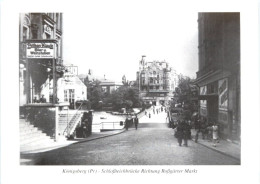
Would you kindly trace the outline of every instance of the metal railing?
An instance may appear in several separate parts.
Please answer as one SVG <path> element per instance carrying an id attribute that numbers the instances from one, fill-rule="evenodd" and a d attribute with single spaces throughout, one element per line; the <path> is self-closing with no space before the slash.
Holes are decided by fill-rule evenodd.
<path id="1" fill-rule="evenodd" d="M 122 123 L 122 125 L 120 125 L 120 122 L 102 122 L 100 123 L 101 124 L 101 129 L 115 129 L 117 125 L 117 127 L 120 127 L 120 126 L 122 127 L 122 126 L 124 126 L 124 122 Z M 106 124 L 108 124 L 108 126 Z M 107 126 L 106 128 L 105 126 Z M 109 128 L 107 128 L 107 127 L 109 127 Z M 111 126 L 112 123 L 112 126 Z"/>
<path id="2" fill-rule="evenodd" d="M 72 133 L 72 131 L 75 129 L 76 125 L 77 121 L 78 123 L 77 119 L 80 118 L 76 116 L 78 116 L 82 113 L 78 110 L 81 110 L 81 108 L 83 104 L 82 102 L 81 104 L 77 110 L 74 114 L 70 121 L 65 129 L 63 133 L 63 135 L 66 135 L 66 133 L 68 138 Z"/>

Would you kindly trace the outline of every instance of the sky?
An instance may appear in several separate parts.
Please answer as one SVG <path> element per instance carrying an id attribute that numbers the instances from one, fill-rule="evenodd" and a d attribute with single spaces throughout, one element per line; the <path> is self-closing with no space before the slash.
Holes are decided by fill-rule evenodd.
<path id="1" fill-rule="evenodd" d="M 130 2 L 117 0 L 105 1 L 96 0 L 77 6 L 77 10 L 69 11 L 64 11 L 63 24 L 63 39 L 64 63 L 69 63 L 78 66 L 79 74 L 86 74 L 91 68 L 94 75 L 100 76 L 115 80 L 120 81 L 124 74 L 128 80 L 135 80 L 139 62 L 143 54 L 146 56 L 146 61 L 166 61 L 179 73 L 195 78 L 198 70 L 198 40 L 197 19 L 198 13 L 195 11 L 191 11 L 169 1 L 139 1 Z"/>

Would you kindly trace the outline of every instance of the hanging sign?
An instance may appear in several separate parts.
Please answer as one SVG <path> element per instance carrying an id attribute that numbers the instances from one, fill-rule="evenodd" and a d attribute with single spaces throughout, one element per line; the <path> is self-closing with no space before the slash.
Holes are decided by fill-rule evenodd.
<path id="1" fill-rule="evenodd" d="M 41 43 L 35 42 L 37 43 L 26 43 L 26 51 L 27 57 L 28 59 L 35 58 L 54 58 L 54 55 L 55 43 Z"/>

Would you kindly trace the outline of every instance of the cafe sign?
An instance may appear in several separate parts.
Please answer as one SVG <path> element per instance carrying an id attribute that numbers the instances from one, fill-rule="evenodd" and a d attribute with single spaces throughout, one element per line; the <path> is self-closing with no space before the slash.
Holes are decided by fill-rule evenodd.
<path id="1" fill-rule="evenodd" d="M 28 59 L 39 58 L 43 59 L 46 58 L 54 58 L 55 43 L 46 43 L 36 42 L 34 43 L 26 43 L 26 51 L 27 57 Z"/>

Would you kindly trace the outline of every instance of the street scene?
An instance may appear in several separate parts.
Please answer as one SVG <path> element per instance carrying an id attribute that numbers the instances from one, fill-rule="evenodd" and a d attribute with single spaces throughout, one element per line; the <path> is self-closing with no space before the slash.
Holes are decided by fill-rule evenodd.
<path id="1" fill-rule="evenodd" d="M 21 156 L 24 160 L 28 160 L 27 164 L 40 165 L 188 165 L 192 164 L 199 165 L 204 165 L 208 164 L 217 165 L 234 165 L 239 164 L 239 159 L 230 157 L 230 155 L 224 154 L 218 151 L 209 148 L 204 145 L 198 144 L 190 140 L 188 142 L 188 147 L 179 147 L 177 141 L 174 137 L 173 129 L 169 129 L 167 123 L 160 121 L 166 118 L 166 113 L 162 112 L 161 114 L 156 114 L 150 119 L 145 116 L 141 118 L 137 131 L 134 126 L 129 128 L 128 131 L 122 132 L 122 133 L 107 137 L 90 141 L 84 141 L 80 143 L 46 152 L 34 154 L 29 154 Z M 237 151 L 238 148 L 233 147 L 233 152 Z"/>
<path id="2" fill-rule="evenodd" d="M 115 65 L 107 53 L 107 61 L 101 62 L 103 54 L 91 61 L 78 54 L 79 59 L 71 59 L 68 41 L 62 32 L 67 32 L 69 36 L 70 29 L 64 26 L 67 20 L 63 13 L 21 13 L 19 24 L 19 97 L 20 161 L 20 165 L 240 165 L 241 154 L 240 71 L 240 13 L 230 13 L 226 12 L 216 13 L 196 13 L 191 23 L 195 25 L 194 44 L 189 45 L 190 52 L 185 52 L 186 59 L 173 60 L 161 51 L 157 56 L 140 49 L 141 54 L 133 52 L 134 60 L 128 60 L 131 56 L 120 57 L 124 65 Z M 112 65 L 108 68 L 109 61 Z"/>

